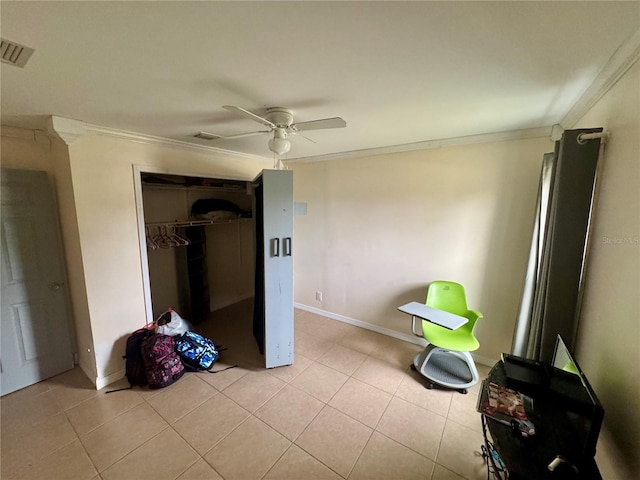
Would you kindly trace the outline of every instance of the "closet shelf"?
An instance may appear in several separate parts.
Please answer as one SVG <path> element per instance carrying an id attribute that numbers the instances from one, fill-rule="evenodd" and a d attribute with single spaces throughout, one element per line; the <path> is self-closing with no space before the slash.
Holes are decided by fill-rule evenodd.
<path id="1" fill-rule="evenodd" d="M 182 227 L 199 226 L 203 226 L 219 224 L 228 224 L 241 221 L 249 221 L 253 219 L 249 218 L 236 218 L 238 219 L 233 219 L 221 221 L 209 220 L 179 220 L 163 222 L 145 223 L 145 227 Z"/>
<path id="2" fill-rule="evenodd" d="M 214 192 L 237 193 L 247 194 L 248 189 L 246 185 L 251 182 L 244 182 L 244 185 L 239 185 L 219 186 L 213 185 L 209 186 L 205 185 L 189 185 L 189 186 L 181 184 L 153 184 L 143 183 L 143 190 L 149 189 L 164 190 L 172 190 L 199 191 Z"/>

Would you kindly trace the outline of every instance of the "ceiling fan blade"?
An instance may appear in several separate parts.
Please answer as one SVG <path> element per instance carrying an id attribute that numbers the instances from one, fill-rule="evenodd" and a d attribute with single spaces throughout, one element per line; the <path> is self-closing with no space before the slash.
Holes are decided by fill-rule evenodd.
<path id="1" fill-rule="evenodd" d="M 295 130 L 299 131 L 308 130 L 326 129 L 335 128 L 342 128 L 346 127 L 346 122 L 342 118 L 338 117 L 331 118 L 323 119 L 311 121 L 306 122 L 296 123 L 290 126 Z"/>
<path id="2" fill-rule="evenodd" d="M 289 132 L 288 133 L 292 135 L 296 135 L 301 137 L 315 144 L 317 143 L 317 142 L 299 132 L 295 130 L 291 129 L 287 131 Z"/>
<path id="3" fill-rule="evenodd" d="M 222 105 L 227 110 L 236 113 L 252 120 L 262 124 L 271 128 L 275 128 L 277 126 L 268 120 L 240 107 L 228 105 Z"/>
<path id="4" fill-rule="evenodd" d="M 202 139 L 207 140 L 222 140 L 235 139 L 252 136 L 258 135 L 272 132 L 269 130 L 265 130 L 263 131 L 258 131 L 227 136 L 220 135 L 206 132 L 200 132 L 195 136 Z"/>
<path id="5" fill-rule="evenodd" d="M 272 132 L 269 130 L 265 130 L 261 131 L 258 131 L 239 134 L 221 137 L 221 139 L 236 139 L 241 138 L 269 133 Z"/>

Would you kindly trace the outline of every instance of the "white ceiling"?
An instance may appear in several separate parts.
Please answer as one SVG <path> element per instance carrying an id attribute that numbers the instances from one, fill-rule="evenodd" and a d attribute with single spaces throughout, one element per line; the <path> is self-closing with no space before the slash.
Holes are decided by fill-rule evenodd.
<path id="1" fill-rule="evenodd" d="M 263 129 L 261 125 L 222 109 L 222 105 L 236 105 L 261 114 L 272 106 L 291 108 L 297 122 L 340 116 L 348 122 L 345 129 L 305 132 L 317 144 L 295 137 L 289 158 L 308 157 L 478 134 L 551 126 L 561 121 L 619 47 L 640 28 L 640 2 L 310 2 L 145 2 L 13 2 L 1 1 L 1 37 L 36 49 L 25 69 L 1 64 L 2 124 L 37 126 L 47 115 L 57 115 L 107 127 L 269 157 L 266 135 L 234 140 L 209 142 L 192 137 L 200 130 L 228 136 Z"/>

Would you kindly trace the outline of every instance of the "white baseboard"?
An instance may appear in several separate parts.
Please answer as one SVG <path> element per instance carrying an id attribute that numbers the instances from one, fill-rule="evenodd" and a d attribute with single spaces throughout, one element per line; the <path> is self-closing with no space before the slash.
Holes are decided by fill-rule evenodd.
<path id="1" fill-rule="evenodd" d="M 96 389 L 99 390 L 125 377 L 125 370 L 119 371 L 104 377 L 96 377 L 95 380 Z"/>
<path id="2" fill-rule="evenodd" d="M 95 372 L 91 371 L 87 366 L 82 363 L 78 363 L 78 365 L 83 372 L 91 382 L 95 384 L 96 390 L 99 390 L 125 377 L 125 369 L 122 370 L 107 376 L 103 377 L 99 377 L 95 375 Z"/>
<path id="3" fill-rule="evenodd" d="M 422 346 L 426 346 L 427 342 L 425 340 L 414 335 L 400 332 L 352 318 L 299 303 L 295 302 L 293 307 L 339 321 L 369 330 L 385 335 Z M 472 357 L 476 363 L 487 366 L 493 366 L 497 361 L 492 359 L 471 353 Z"/>
<path id="4" fill-rule="evenodd" d="M 323 310 L 310 306 L 298 303 L 294 303 L 294 307 L 319 315 L 346 323 L 389 336 L 405 341 L 426 347 L 426 341 L 414 335 L 407 334 L 369 323 L 331 312 Z"/>

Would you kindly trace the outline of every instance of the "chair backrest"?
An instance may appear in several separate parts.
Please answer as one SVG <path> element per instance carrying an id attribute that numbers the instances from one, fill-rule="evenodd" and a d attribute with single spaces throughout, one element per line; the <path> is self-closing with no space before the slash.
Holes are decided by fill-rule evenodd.
<path id="1" fill-rule="evenodd" d="M 466 315 L 468 311 L 464 287 L 460 284 L 448 281 L 434 281 L 430 283 L 427 293 L 426 305 L 435 308 L 459 315 Z"/>

